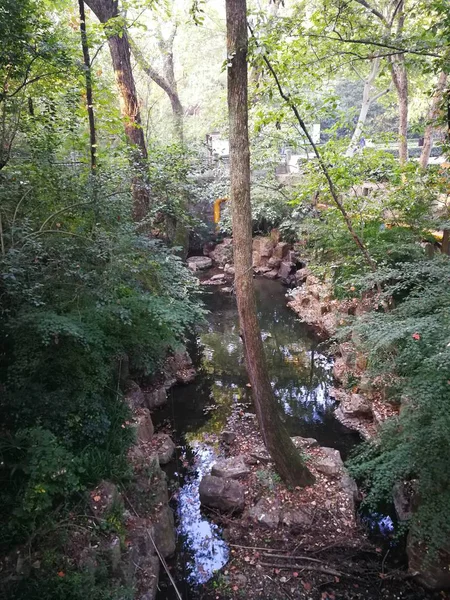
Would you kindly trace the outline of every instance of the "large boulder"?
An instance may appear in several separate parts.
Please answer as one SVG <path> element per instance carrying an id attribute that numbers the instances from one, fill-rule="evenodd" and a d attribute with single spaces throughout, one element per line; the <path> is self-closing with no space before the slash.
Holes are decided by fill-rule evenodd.
<path id="1" fill-rule="evenodd" d="M 252 256 L 252 262 L 253 268 L 259 268 L 257 267 L 267 266 L 269 260 L 273 253 L 274 243 L 270 238 L 264 237 L 257 237 L 253 239 L 252 248 L 253 251 Z"/>
<path id="2" fill-rule="evenodd" d="M 189 269 L 193 271 L 209 269 L 212 265 L 212 258 L 205 256 L 192 256 L 187 259 L 187 265 Z"/>
<path id="3" fill-rule="evenodd" d="M 164 367 L 164 372 L 166 383 L 166 387 L 170 387 L 176 383 L 183 384 L 191 383 L 196 378 L 196 371 L 193 365 L 192 360 L 186 351 L 180 351 L 171 356 L 166 359 Z"/>
<path id="4" fill-rule="evenodd" d="M 215 264 L 219 266 L 223 266 L 228 263 L 232 263 L 233 257 L 232 238 L 225 238 L 222 243 L 218 244 L 213 250 L 209 252 L 209 257 L 213 260 Z"/>
<path id="5" fill-rule="evenodd" d="M 319 445 L 318 441 L 314 438 L 305 438 L 300 436 L 296 436 L 291 438 L 292 441 L 295 447 L 301 450 L 308 448 L 316 447 L 320 446 Z"/>
<path id="6" fill-rule="evenodd" d="M 153 518 L 154 524 L 154 539 L 158 549 L 165 558 L 174 554 L 176 547 L 176 537 L 173 510 L 165 503 L 157 512 Z"/>
<path id="7" fill-rule="evenodd" d="M 291 263 L 283 261 L 280 266 L 279 268 L 278 275 L 281 279 L 287 279 L 290 275 L 294 269 L 294 265 Z"/>
<path id="8" fill-rule="evenodd" d="M 273 256 L 278 259 L 282 260 L 287 256 L 290 247 L 288 243 L 284 242 L 279 242 L 275 247 L 273 251 Z"/>
<path id="9" fill-rule="evenodd" d="M 224 430 L 221 434 L 221 440 L 226 444 L 230 444 L 234 442 L 236 438 L 236 433 L 232 431 Z"/>
<path id="10" fill-rule="evenodd" d="M 158 456 L 159 464 L 164 465 L 170 462 L 174 456 L 175 450 L 175 445 L 171 438 L 168 434 L 163 433 L 159 433 L 154 436 L 153 444 L 154 443 Z"/>
<path id="11" fill-rule="evenodd" d="M 102 480 L 96 488 L 89 493 L 89 503 L 92 514 L 96 517 L 103 519 L 111 512 L 121 507 L 123 508 L 123 499 L 116 485 L 110 481 Z"/>
<path id="12" fill-rule="evenodd" d="M 326 454 L 326 458 L 320 458 L 316 461 L 315 466 L 316 470 L 326 475 L 331 476 L 335 476 L 341 474 L 343 470 L 343 462 L 339 451 L 335 449 L 331 448 L 323 447 L 322 450 Z"/>
<path id="13" fill-rule="evenodd" d="M 274 269 L 278 269 L 280 266 L 282 261 L 280 260 L 282 259 L 275 256 L 272 256 L 272 257 L 268 259 L 267 266 L 270 269 L 268 270 Z"/>
<path id="14" fill-rule="evenodd" d="M 278 270 L 276 269 L 274 269 L 264 273 L 263 276 L 269 279 L 273 280 L 277 278 L 278 276 Z"/>
<path id="15" fill-rule="evenodd" d="M 144 392 L 145 404 L 149 409 L 153 409 L 163 405 L 167 402 L 167 391 L 165 386 L 162 386 L 153 390 Z"/>
<path id="16" fill-rule="evenodd" d="M 260 242 L 259 251 L 261 257 L 269 258 L 272 256 L 274 247 L 274 243 L 272 239 L 266 237 L 262 237 Z"/>
<path id="17" fill-rule="evenodd" d="M 407 537 L 407 541 L 406 550 L 408 558 L 408 567 L 410 574 L 414 575 L 418 582 L 430 590 L 439 591 L 446 589 L 450 589 L 450 544 L 449 542 L 432 556 L 427 546 L 424 542 L 419 541 L 411 529 Z"/>
<path id="18" fill-rule="evenodd" d="M 238 481 L 208 475 L 203 477 L 200 483 L 199 490 L 201 504 L 205 506 L 227 512 L 241 512 L 245 505 L 244 488 Z"/>
<path id="19" fill-rule="evenodd" d="M 342 400 L 341 405 L 341 409 L 344 416 L 352 418 L 355 417 L 372 418 L 372 411 L 370 402 L 363 396 L 359 394 L 350 394 L 345 396 Z"/>
<path id="20" fill-rule="evenodd" d="M 223 459 L 214 464 L 211 471 L 212 476 L 233 479 L 238 479 L 246 476 L 250 472 L 244 461 L 244 457 L 241 454 L 240 456 Z"/>
<path id="21" fill-rule="evenodd" d="M 145 401 L 145 394 L 138 384 L 133 381 L 129 381 L 127 385 L 127 390 L 125 396 L 125 400 L 127 404 L 130 408 L 132 410 L 136 409 L 144 405 Z"/>
<path id="22" fill-rule="evenodd" d="M 133 426 L 135 430 L 136 434 L 136 438 L 137 442 L 146 443 L 150 442 L 152 440 L 154 432 L 154 428 L 149 409 L 145 408 L 137 409 L 133 418 Z"/>
<path id="23" fill-rule="evenodd" d="M 276 529 L 279 525 L 281 516 L 280 513 L 280 503 L 276 500 L 271 501 L 263 497 L 256 505 L 249 510 L 249 516 L 254 522 L 269 529 Z"/>
<path id="24" fill-rule="evenodd" d="M 160 562 L 153 545 L 154 531 L 150 524 L 144 519 L 135 519 L 132 527 L 127 527 L 127 550 L 119 566 L 120 577 L 124 584 L 130 587 L 139 587 L 139 594 L 135 596 L 139 600 L 153 600 L 156 596 L 159 577 Z"/>

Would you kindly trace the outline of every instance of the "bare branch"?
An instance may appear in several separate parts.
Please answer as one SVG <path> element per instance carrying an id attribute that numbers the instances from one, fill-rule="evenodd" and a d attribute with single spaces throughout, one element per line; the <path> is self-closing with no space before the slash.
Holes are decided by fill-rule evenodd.
<path id="1" fill-rule="evenodd" d="M 383 22 L 383 24 L 388 26 L 389 24 L 384 15 L 377 9 L 373 7 L 365 0 L 353 0 L 356 2 L 367 9 L 379 19 Z"/>

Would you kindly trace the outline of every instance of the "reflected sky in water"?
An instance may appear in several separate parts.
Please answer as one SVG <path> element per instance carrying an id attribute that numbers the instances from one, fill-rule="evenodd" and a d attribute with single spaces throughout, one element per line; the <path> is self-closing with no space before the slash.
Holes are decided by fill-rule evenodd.
<path id="1" fill-rule="evenodd" d="M 233 410 L 252 411 L 253 405 L 245 367 L 242 342 L 239 336 L 238 318 L 235 297 L 230 294 L 207 290 L 205 294 L 205 302 L 210 311 L 208 323 L 199 334 L 196 361 L 199 375 L 191 385 L 174 387 L 171 400 L 160 412 L 160 420 L 170 420 L 186 452 L 185 468 L 181 474 L 182 484 L 178 492 L 178 529 L 182 561 L 187 567 L 188 573 L 183 573 L 183 580 L 193 584 L 205 583 L 221 567 L 227 562 L 229 551 L 217 527 L 203 516 L 200 509 L 199 486 L 202 476 L 209 473 L 217 453 L 208 440 L 208 434 L 221 434 Z M 340 450 L 345 460 L 349 449 L 359 440 L 359 436 L 336 421 L 333 414 L 334 402 L 327 392 L 332 383 L 332 362 L 316 344 L 308 330 L 286 306 L 285 289 L 277 282 L 257 278 L 255 282 L 258 305 L 258 313 L 267 361 L 267 366 L 274 393 L 279 402 L 280 414 L 290 434 L 316 438 L 321 445 L 334 447 Z"/>
<path id="2" fill-rule="evenodd" d="M 216 570 L 220 569 L 228 561 L 229 553 L 228 547 L 221 537 L 219 528 L 203 516 L 200 510 L 199 487 L 202 477 L 210 472 L 212 465 L 217 461 L 217 456 L 213 448 L 205 444 L 195 443 L 193 448 L 194 456 L 190 472 L 186 477 L 184 483 L 179 492 L 178 501 L 178 512 L 179 522 L 178 533 L 182 538 L 183 542 L 189 549 L 189 555 L 186 562 L 188 572 L 187 577 L 190 582 L 201 584 L 209 580 Z"/>

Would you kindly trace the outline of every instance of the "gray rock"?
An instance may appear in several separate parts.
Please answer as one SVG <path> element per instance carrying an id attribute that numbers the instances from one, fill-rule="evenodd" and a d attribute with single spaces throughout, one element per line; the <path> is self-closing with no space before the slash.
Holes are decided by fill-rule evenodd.
<path id="1" fill-rule="evenodd" d="M 294 444 L 296 448 L 301 449 L 310 448 L 319 446 L 318 441 L 314 438 L 305 438 L 300 436 L 296 436 L 291 438 L 291 439 Z"/>
<path id="2" fill-rule="evenodd" d="M 281 264 L 281 258 L 275 257 L 277 256 L 272 256 L 268 261 L 267 265 L 269 268 L 269 270 L 276 268 L 279 268 Z"/>
<path id="3" fill-rule="evenodd" d="M 144 392 L 145 402 L 146 406 L 150 409 L 156 408 L 163 405 L 167 402 L 167 391 L 164 385 L 156 390 L 148 391 Z"/>
<path id="4" fill-rule="evenodd" d="M 139 408 L 136 412 L 133 418 L 133 426 L 135 429 L 137 442 L 146 443 L 151 441 L 153 437 L 154 432 L 154 428 L 151 417 L 150 412 L 148 408 Z"/>
<path id="5" fill-rule="evenodd" d="M 234 432 L 230 431 L 223 431 L 221 435 L 221 439 L 223 442 L 227 444 L 231 444 L 236 438 L 236 434 Z"/>
<path id="6" fill-rule="evenodd" d="M 273 251 L 273 256 L 281 260 L 285 258 L 289 251 L 289 244 L 285 242 L 279 242 L 275 247 Z"/>
<path id="7" fill-rule="evenodd" d="M 168 357 L 165 362 L 164 371 L 166 382 L 166 388 L 171 387 L 174 383 L 187 384 L 193 381 L 196 376 L 196 372 L 193 366 L 192 360 L 186 351 L 180 351 L 182 352 L 177 352 L 172 356 Z"/>
<path id="8" fill-rule="evenodd" d="M 269 279 L 276 279 L 278 276 L 278 270 L 276 269 L 274 269 L 264 273 L 263 276 Z"/>
<path id="9" fill-rule="evenodd" d="M 125 395 L 125 401 L 132 411 L 133 410 L 140 407 L 144 405 L 145 401 L 145 395 L 139 385 L 133 381 L 128 381 L 128 389 Z"/>
<path id="10" fill-rule="evenodd" d="M 102 518 L 106 515 L 111 512 L 113 508 L 123 507 L 123 500 L 121 495 L 118 490 L 117 486 L 110 481 L 102 480 L 96 488 L 89 493 L 89 501 L 91 512 L 97 517 Z"/>
<path id="11" fill-rule="evenodd" d="M 263 464 L 267 464 L 271 462 L 271 458 L 266 448 L 262 445 L 255 448 L 254 448 L 250 454 L 251 459 L 255 459 L 253 464 L 257 464 L 259 462 Z M 247 461 L 245 462 L 248 462 L 248 458 Z M 251 464 L 253 463 L 248 463 Z"/>
<path id="12" fill-rule="evenodd" d="M 306 508 L 302 508 L 287 508 L 282 510 L 281 517 L 281 523 L 292 531 L 297 532 L 306 527 L 310 526 L 313 520 L 313 516 L 310 511 Z"/>
<path id="13" fill-rule="evenodd" d="M 408 567 L 409 573 L 413 575 L 418 582 L 430 590 L 438 591 L 450 589 L 450 542 L 446 541 L 444 547 L 441 547 L 432 557 L 430 550 L 425 543 L 417 539 L 411 528 L 407 537 L 406 551 L 408 558 Z"/>
<path id="14" fill-rule="evenodd" d="M 213 263 L 211 258 L 206 256 L 192 256 L 187 259 L 187 265 L 189 269 L 195 272 L 197 270 L 203 270 L 211 267 Z"/>
<path id="15" fill-rule="evenodd" d="M 264 274 L 269 272 L 274 269 L 273 268 L 268 266 L 259 266 L 258 268 L 257 266 L 254 270 L 256 274 L 264 275 Z"/>
<path id="16" fill-rule="evenodd" d="M 235 270 L 234 266 L 230 265 L 231 264 L 226 264 L 224 268 L 224 273 L 225 273 L 229 275 L 233 275 L 235 274 Z"/>
<path id="17" fill-rule="evenodd" d="M 201 504 L 207 507 L 214 508 L 225 511 L 241 512 L 244 508 L 245 503 L 244 488 L 238 481 L 208 475 L 203 477 L 200 483 L 199 490 Z"/>
<path id="18" fill-rule="evenodd" d="M 319 458 L 315 464 L 316 469 L 320 472 L 326 475 L 333 476 L 339 475 L 343 470 L 343 462 L 339 451 L 333 448 L 323 447 L 322 450 L 326 453 L 326 458 Z"/>
<path id="19" fill-rule="evenodd" d="M 291 263 L 283 261 L 280 266 L 278 272 L 278 276 L 282 279 L 287 279 L 291 273 L 293 269 L 294 265 Z"/>
<path id="20" fill-rule="evenodd" d="M 268 499 L 264 498 L 259 500 L 257 504 L 249 510 L 249 515 L 252 520 L 261 525 L 269 529 L 276 529 L 280 522 L 280 504 L 275 500 L 271 502 Z"/>
<path id="21" fill-rule="evenodd" d="M 232 263 L 233 257 L 232 242 L 231 238 L 225 238 L 222 243 L 218 244 L 213 251 L 209 252 L 209 256 L 217 265 L 222 266 Z"/>
<path id="22" fill-rule="evenodd" d="M 127 530 L 128 548 L 119 566 L 121 580 L 126 585 L 131 587 L 136 585 L 138 578 L 140 593 L 136 598 L 140 600 L 153 600 L 156 596 L 160 570 L 159 561 L 149 534 L 149 531 L 154 539 L 154 532 L 153 527 L 149 526 L 148 521 L 144 519 L 134 519 L 133 529 Z M 145 577 L 140 576 L 145 572 Z"/>
<path id="23" fill-rule="evenodd" d="M 297 284 L 301 284 L 305 282 L 310 274 L 310 273 L 307 267 L 300 269 L 295 273 L 295 277 Z"/>
<path id="24" fill-rule="evenodd" d="M 367 399 L 363 396 L 359 394 L 350 394 L 343 399 L 341 405 L 341 409 L 344 416 L 349 417 L 357 417 L 372 418 L 372 411 L 370 403 Z"/>
<path id="25" fill-rule="evenodd" d="M 343 491 L 349 499 L 352 507 L 354 513 L 356 508 L 355 504 L 360 498 L 358 487 L 354 479 L 350 477 L 346 472 L 340 480 L 340 484 Z"/>
<path id="26" fill-rule="evenodd" d="M 158 549 L 165 558 L 174 554 L 176 547 L 176 538 L 173 512 L 170 507 L 166 504 L 158 511 L 154 518 L 154 538 Z"/>
<path id="27" fill-rule="evenodd" d="M 113 576 L 119 572 L 119 567 L 121 559 L 121 545 L 119 536 L 114 536 L 112 540 L 109 543 L 107 547 L 107 560 L 110 566 Z"/>
<path id="28" fill-rule="evenodd" d="M 334 476 L 340 474 L 341 470 L 339 466 L 330 458 L 323 458 L 325 459 L 320 459 L 316 462 L 315 466 L 317 471 L 326 475 L 330 476 Z"/>
<path id="29" fill-rule="evenodd" d="M 399 520 L 404 521 L 409 520 L 412 516 L 414 511 L 417 507 L 417 480 L 405 481 L 397 482 L 393 487 L 392 493 L 394 506 Z"/>
<path id="30" fill-rule="evenodd" d="M 211 471 L 211 475 L 218 477 L 226 478 L 231 479 L 238 479 L 246 476 L 250 472 L 244 461 L 244 457 L 240 455 L 240 456 L 220 460 L 215 464 L 214 464 Z"/>
<path id="31" fill-rule="evenodd" d="M 168 434 L 163 433 L 159 433 L 154 436 L 154 442 L 156 446 L 159 462 L 160 465 L 164 465 L 170 462 L 174 455 L 175 451 L 175 445 L 171 438 Z"/>

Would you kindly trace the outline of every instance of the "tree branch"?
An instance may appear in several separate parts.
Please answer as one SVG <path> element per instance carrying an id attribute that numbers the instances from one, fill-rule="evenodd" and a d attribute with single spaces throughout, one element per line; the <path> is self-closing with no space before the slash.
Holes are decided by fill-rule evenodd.
<path id="1" fill-rule="evenodd" d="M 366 247 L 355 230 L 348 214 L 339 197 L 339 194 L 335 186 L 328 169 L 321 155 L 317 146 L 314 142 L 296 106 L 292 101 L 288 94 L 284 90 L 278 77 L 266 54 L 262 53 L 262 57 L 269 71 L 273 77 L 281 97 L 291 109 L 295 116 L 303 132 L 312 148 L 321 169 L 325 177 L 333 200 L 342 215 L 348 230 L 355 243 L 362 253 L 365 260 L 372 272 L 376 271 L 377 267 L 375 262 L 370 255 Z M 257 46 L 260 47 L 252 28 L 248 22 L 248 27 L 252 36 L 255 40 Z"/>
<path id="2" fill-rule="evenodd" d="M 384 15 L 377 9 L 373 7 L 365 0 L 353 0 L 356 2 L 367 9 L 379 19 L 386 25 L 388 26 L 389 24 Z"/>

